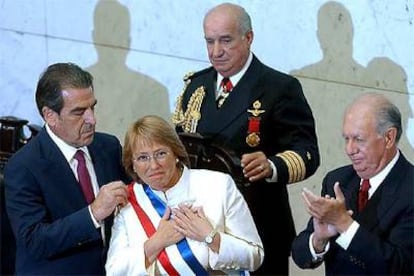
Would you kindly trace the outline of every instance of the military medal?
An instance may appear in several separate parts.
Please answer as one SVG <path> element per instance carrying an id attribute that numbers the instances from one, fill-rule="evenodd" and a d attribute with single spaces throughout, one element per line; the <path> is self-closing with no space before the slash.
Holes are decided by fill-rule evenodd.
<path id="1" fill-rule="evenodd" d="M 249 134 L 248 134 L 246 138 L 246 142 L 250 147 L 254 147 L 258 146 L 260 142 L 260 138 L 258 134 L 254 132 Z"/>
<path id="2" fill-rule="evenodd" d="M 248 134 L 246 137 L 246 143 L 251 147 L 256 147 L 260 144 L 260 140 L 261 140 L 259 135 L 260 133 L 260 123 L 261 119 L 260 115 L 265 112 L 265 110 L 261 110 L 261 104 L 259 100 L 256 100 L 253 104 L 253 109 L 248 109 L 247 111 L 253 116 L 249 116 L 248 129 Z"/>

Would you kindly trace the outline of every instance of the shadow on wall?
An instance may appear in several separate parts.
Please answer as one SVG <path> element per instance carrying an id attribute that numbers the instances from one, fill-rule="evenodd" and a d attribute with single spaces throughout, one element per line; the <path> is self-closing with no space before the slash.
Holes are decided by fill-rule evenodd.
<path id="1" fill-rule="evenodd" d="M 353 25 L 350 13 L 342 4 L 331 1 L 320 7 L 318 14 L 318 28 L 317 35 L 323 55 L 323 59 L 314 64 L 308 65 L 300 69 L 289 72 L 303 80 L 304 89 L 309 95 L 319 128 L 318 134 L 321 138 L 320 143 L 330 143 L 331 138 L 324 141 L 323 137 L 330 137 L 337 140 L 341 140 L 342 116 L 346 105 L 350 103 L 354 97 L 364 92 L 373 91 L 382 93 L 392 100 L 401 110 L 403 119 L 403 128 L 406 134 L 408 118 L 412 118 L 407 85 L 407 76 L 403 68 L 387 57 L 377 57 L 371 60 L 366 67 L 359 64 L 353 59 Z M 400 147 L 405 149 L 406 153 L 413 152 L 413 147 L 409 145 L 406 135 L 400 140 Z M 332 164 L 329 159 L 332 155 L 321 152 L 325 157 L 325 162 Z M 344 147 L 342 141 L 334 146 Z"/>
<path id="2" fill-rule="evenodd" d="M 298 70 L 291 71 L 291 73 L 300 77 L 313 78 L 318 80 L 354 84 L 361 83 L 363 80 L 362 76 L 364 71 L 364 67 L 356 62 L 353 58 L 353 26 L 351 16 L 342 4 L 334 2 L 328 2 L 319 9 L 318 16 L 318 26 L 317 35 L 323 55 L 322 60 L 317 63 L 306 66 Z"/>
<path id="3" fill-rule="evenodd" d="M 155 114 L 160 116 L 167 120 L 170 120 L 171 114 L 169 108 L 168 92 L 165 86 L 150 77 L 138 72 L 134 71 L 127 67 L 126 60 L 130 46 L 130 14 L 127 8 L 114 0 L 99 1 L 95 9 L 94 16 L 94 23 L 93 38 L 98 57 L 97 63 L 85 69 L 94 76 L 94 82 L 95 94 L 98 101 L 95 111 L 97 122 L 97 130 L 111 133 L 115 135 L 123 142 L 126 131 L 130 124 L 138 118 L 150 114 Z"/>

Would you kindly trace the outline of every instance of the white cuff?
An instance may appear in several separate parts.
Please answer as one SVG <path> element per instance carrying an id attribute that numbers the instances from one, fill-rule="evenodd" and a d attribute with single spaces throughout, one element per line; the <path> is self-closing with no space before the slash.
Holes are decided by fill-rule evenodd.
<path id="1" fill-rule="evenodd" d="M 266 181 L 269 182 L 277 182 L 277 171 L 276 167 L 273 162 L 269 159 L 268 158 L 268 162 L 272 170 L 272 176 L 270 178 L 266 178 Z"/>
<path id="2" fill-rule="evenodd" d="M 346 250 L 351 242 L 355 234 L 359 228 L 359 226 L 360 226 L 358 222 L 354 220 L 347 230 L 340 234 L 338 238 L 336 239 L 336 243 Z"/>
<path id="3" fill-rule="evenodd" d="M 102 225 L 102 223 L 97 221 L 94 217 L 91 209 L 91 207 L 89 204 L 88 208 L 91 218 L 96 228 L 100 228 Z"/>
<path id="4" fill-rule="evenodd" d="M 316 253 L 312 243 L 312 239 L 313 239 L 314 234 L 313 232 L 310 236 L 309 241 L 309 246 L 312 257 L 314 262 L 317 262 L 322 260 L 324 255 L 327 253 L 330 247 L 330 244 L 328 240 L 328 242 L 325 246 L 324 251 L 320 253 Z"/>

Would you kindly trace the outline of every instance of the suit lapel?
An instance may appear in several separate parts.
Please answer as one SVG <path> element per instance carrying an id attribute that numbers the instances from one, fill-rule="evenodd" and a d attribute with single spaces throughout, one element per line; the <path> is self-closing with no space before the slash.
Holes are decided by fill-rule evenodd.
<path id="1" fill-rule="evenodd" d="M 379 218 L 383 217 L 390 210 L 392 210 L 392 207 L 396 202 L 398 198 L 398 191 L 401 187 L 400 183 L 402 183 L 403 173 L 400 173 L 407 170 L 406 165 L 407 163 L 404 157 L 400 155 L 399 159 L 395 165 L 379 187 L 368 201 L 367 205 L 363 211 L 360 215 L 360 223 L 368 229 L 372 229 L 377 226 L 379 222 Z"/>
<path id="2" fill-rule="evenodd" d="M 95 172 L 99 188 L 107 182 L 106 164 L 110 164 L 106 162 L 107 158 L 105 151 L 99 147 L 100 146 L 93 143 L 88 147 L 89 154 L 90 153 Z M 96 157 L 99 156 L 99 158 Z"/>
<path id="3" fill-rule="evenodd" d="M 201 119 L 200 123 L 207 122 L 211 120 L 215 120 L 217 115 L 216 97 L 215 90 L 216 76 L 217 72 L 215 70 L 211 70 L 213 71 L 209 72 L 204 82 L 205 91 L 206 93 L 205 98 L 202 104 L 201 111 L 202 116 Z"/>
<path id="4" fill-rule="evenodd" d="M 100 143 L 98 139 L 94 139 L 91 145 L 88 146 L 88 150 L 91 156 L 92 161 L 94 168 L 98 184 L 100 188 L 107 183 L 112 180 L 108 172 L 114 169 L 109 167 L 113 164 L 110 159 L 114 157 L 109 156 L 105 150 L 105 147 Z M 112 213 L 111 215 L 104 219 L 105 227 L 104 229 L 105 233 L 105 248 L 109 245 L 111 234 L 111 229 L 113 222 L 114 217 Z"/>
<path id="5" fill-rule="evenodd" d="M 63 154 L 47 133 L 44 127 L 43 129 L 39 134 L 39 139 L 44 155 L 42 160 L 39 165 L 39 169 L 45 171 L 45 177 L 49 178 L 48 184 L 59 186 L 53 188 L 59 191 L 60 194 L 70 198 L 70 201 L 74 206 L 79 207 L 85 206 L 86 202 L 79 184 L 73 172 Z M 55 181 L 59 178 L 59 182 Z"/>
<path id="6" fill-rule="evenodd" d="M 381 195 L 382 199 L 380 205 L 378 206 L 379 214 L 382 215 L 386 213 L 386 212 L 390 210 L 392 205 L 395 204 L 398 198 L 399 191 L 403 182 L 404 172 L 408 172 L 408 163 L 406 159 L 401 155 L 400 155 L 399 159 L 395 165 L 387 176 L 384 180 L 381 186 L 383 186 L 383 190 Z"/>
<path id="7" fill-rule="evenodd" d="M 348 186 L 347 186 L 345 191 L 343 190 L 344 195 L 346 200 L 347 209 L 353 210 L 355 216 L 357 208 L 358 193 L 360 181 L 360 178 L 355 174 L 350 181 Z"/>

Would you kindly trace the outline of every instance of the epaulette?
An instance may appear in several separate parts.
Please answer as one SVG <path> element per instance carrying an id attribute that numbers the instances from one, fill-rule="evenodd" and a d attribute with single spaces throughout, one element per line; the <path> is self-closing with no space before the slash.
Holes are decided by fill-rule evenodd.
<path id="1" fill-rule="evenodd" d="M 183 78 L 184 81 L 186 81 L 193 78 L 206 73 L 214 69 L 212 66 L 207 68 L 206 68 L 202 70 L 196 72 L 192 71 L 185 74 Z"/>

